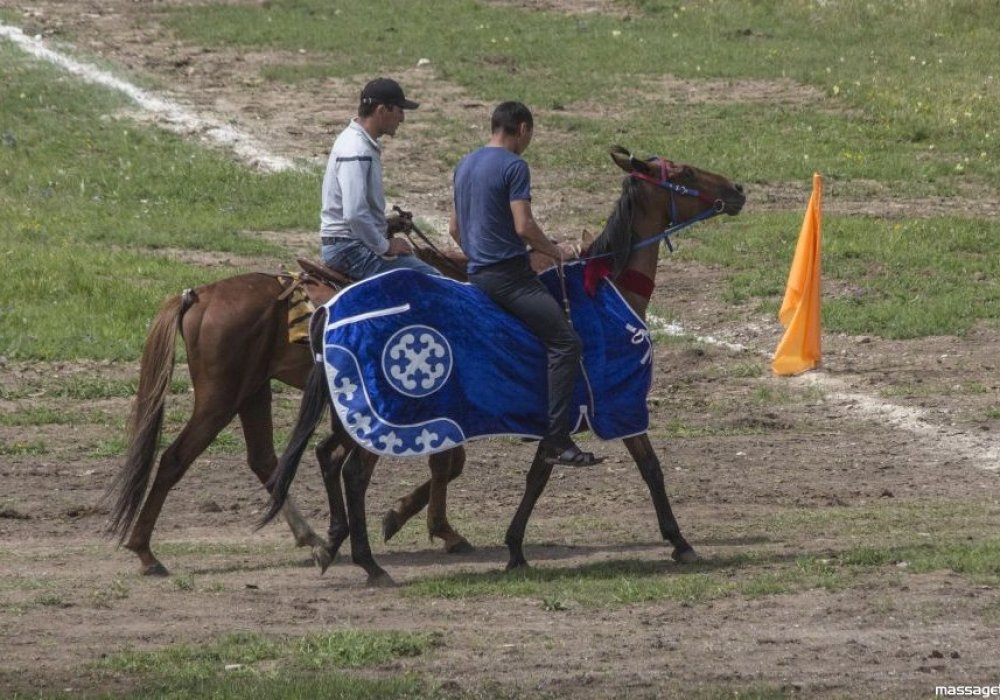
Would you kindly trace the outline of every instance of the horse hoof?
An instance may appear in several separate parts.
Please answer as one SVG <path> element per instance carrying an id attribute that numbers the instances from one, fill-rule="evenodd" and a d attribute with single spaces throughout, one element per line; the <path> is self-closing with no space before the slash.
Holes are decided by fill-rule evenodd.
<path id="1" fill-rule="evenodd" d="M 475 547 L 463 538 L 445 547 L 446 553 L 453 554 L 467 554 L 475 552 Z"/>
<path id="2" fill-rule="evenodd" d="M 325 572 L 334 561 L 336 555 L 328 550 L 326 546 L 315 546 L 312 550 L 312 554 L 313 560 L 316 565 L 321 571 L 322 576 Z"/>
<path id="3" fill-rule="evenodd" d="M 384 542 L 388 542 L 401 528 L 402 524 L 398 515 L 395 511 L 389 510 L 382 520 L 382 526 Z"/>
<path id="4" fill-rule="evenodd" d="M 689 548 L 683 550 L 675 549 L 672 554 L 672 559 L 678 563 L 687 564 L 696 563 L 703 560 L 702 559 L 693 548 L 687 547 Z"/>
<path id="5" fill-rule="evenodd" d="M 367 586 L 371 588 L 389 588 L 397 586 L 396 582 L 392 579 L 390 575 L 382 571 L 381 573 L 369 576 L 367 582 Z"/>
<path id="6" fill-rule="evenodd" d="M 160 577 L 166 577 L 170 575 L 168 571 L 160 562 L 157 562 L 144 566 L 140 572 L 142 576 Z"/>
<path id="7" fill-rule="evenodd" d="M 524 559 L 517 561 L 511 560 L 506 567 L 506 571 L 510 572 L 513 571 L 526 571 L 530 569 L 530 565 Z"/>

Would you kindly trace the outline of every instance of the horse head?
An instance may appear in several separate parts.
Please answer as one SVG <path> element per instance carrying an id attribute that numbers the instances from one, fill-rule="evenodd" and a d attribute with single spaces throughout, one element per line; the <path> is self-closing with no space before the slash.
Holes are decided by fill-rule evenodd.
<path id="1" fill-rule="evenodd" d="M 625 285 L 631 289 L 627 298 L 637 313 L 643 314 L 655 283 L 658 254 L 658 241 L 665 240 L 670 247 L 669 236 L 684 227 L 720 214 L 737 215 L 746 201 L 742 186 L 720 175 L 685 164 L 676 163 L 661 157 L 638 159 L 630 151 L 615 145 L 610 152 L 611 158 L 628 175 L 623 179 L 622 192 L 602 232 L 588 248 L 586 257 L 600 261 L 591 272 L 596 278 L 610 277 L 613 281 L 630 278 L 638 283 Z"/>
<path id="2" fill-rule="evenodd" d="M 738 214 L 746 201 L 742 186 L 723 176 L 686 164 L 677 163 L 658 156 L 642 160 L 621 146 L 613 146 L 610 151 L 613 161 L 628 174 L 629 180 L 638 181 L 647 191 L 647 196 L 642 198 L 639 204 L 669 218 L 658 222 L 665 226 L 682 223 L 698 216 L 709 210 L 730 215 Z"/>
<path id="3" fill-rule="evenodd" d="M 628 267 L 635 267 L 651 278 L 655 275 L 657 248 L 643 245 L 652 242 L 676 227 L 702 220 L 722 213 L 733 215 L 739 213 L 746 201 L 742 186 L 723 176 L 686 164 L 676 163 L 661 157 L 653 157 L 642 161 L 625 148 L 615 145 L 610 151 L 611 158 L 628 175 L 623 179 L 622 193 L 602 232 L 590 247 L 589 255 L 609 257 L 614 277 Z"/>

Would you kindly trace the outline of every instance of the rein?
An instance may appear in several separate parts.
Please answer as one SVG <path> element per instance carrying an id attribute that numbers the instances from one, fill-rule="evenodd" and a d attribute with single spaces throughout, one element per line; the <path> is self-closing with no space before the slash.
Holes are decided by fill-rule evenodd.
<path id="1" fill-rule="evenodd" d="M 405 215 L 410 218 L 410 228 L 438 257 L 443 265 L 449 268 L 454 272 L 464 274 L 465 270 L 460 266 L 450 260 L 417 226 L 412 220 L 412 214 L 403 210 L 395 205 L 392 209 L 402 216 Z M 410 242 L 414 249 L 418 249 L 419 247 L 408 234 L 404 234 Z"/>

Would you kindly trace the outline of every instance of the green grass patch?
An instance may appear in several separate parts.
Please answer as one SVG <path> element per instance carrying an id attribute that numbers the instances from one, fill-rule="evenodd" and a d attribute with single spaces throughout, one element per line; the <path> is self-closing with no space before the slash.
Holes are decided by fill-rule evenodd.
<path id="1" fill-rule="evenodd" d="M 898 546 L 915 537 L 957 538 L 995 529 L 996 518 L 1000 515 L 1000 507 L 994 502 L 942 501 L 921 501 L 889 503 L 882 501 L 869 506 L 796 509 L 784 509 L 747 527 L 747 532 L 781 537 L 791 533 L 812 538 L 847 539 L 875 542 L 881 545 Z"/>
<path id="2" fill-rule="evenodd" d="M 859 547 L 839 555 L 838 559 L 848 566 L 881 567 L 889 565 L 897 565 L 915 573 L 946 570 L 971 576 L 975 580 L 995 585 L 1000 583 L 1000 540 L 989 539 L 980 541 L 966 541 L 954 543 L 930 543 L 910 546 L 888 547 Z"/>
<path id="3" fill-rule="evenodd" d="M 116 428 L 117 433 L 109 437 L 100 439 L 91 444 L 87 451 L 89 455 L 96 458 L 105 458 L 122 456 L 127 449 L 128 444 L 125 435 L 124 422 Z M 204 455 L 242 455 L 246 450 L 246 446 L 239 428 L 221 431 L 206 450 Z M 170 444 L 177 436 L 173 433 L 162 433 L 157 447 L 161 450 Z M 281 435 L 276 431 L 276 445 L 284 444 L 286 440 L 283 430 Z"/>
<path id="4" fill-rule="evenodd" d="M 452 574 L 421 579 L 407 587 L 405 595 L 450 599 L 471 599 L 488 597 L 537 599 L 543 611 L 557 612 L 572 606 L 603 607 L 663 601 L 697 605 L 724 597 L 739 596 L 749 599 L 816 589 L 834 592 L 864 586 L 888 585 L 886 576 L 877 572 L 890 567 L 893 573 L 916 574 L 948 570 L 994 586 L 1000 579 L 999 540 L 986 540 L 981 542 L 943 543 L 894 547 L 855 547 L 839 552 L 798 556 L 791 560 L 761 552 L 733 557 L 716 557 L 703 563 L 676 568 L 664 563 L 631 560 L 574 567 L 540 568 L 525 571 Z"/>
<path id="5" fill-rule="evenodd" d="M 695 605 L 734 595 L 753 598 L 818 588 L 834 591 L 848 588 L 860 578 L 861 566 L 842 566 L 836 561 L 822 556 L 802 556 L 790 561 L 762 553 L 714 558 L 708 561 L 679 568 L 668 563 L 631 560 L 595 564 L 578 567 L 534 568 L 525 571 L 454 574 L 418 580 L 406 589 L 406 595 L 452 599 L 490 597 L 538 599 L 541 609 L 552 612 L 574 606 L 601 607 L 669 601 L 686 605 Z"/>
<path id="6" fill-rule="evenodd" d="M 113 379 L 91 375 L 72 375 L 67 377 L 50 376 L 21 382 L 11 387 L 0 387 L 0 400 L 15 400 L 27 398 L 61 398 L 84 401 L 134 397 L 138 386 L 138 379 Z M 173 395 L 189 392 L 191 388 L 190 382 L 184 378 L 176 378 L 171 381 L 170 390 Z M 29 414 L 34 409 L 26 409 Z M 42 408 L 40 412 L 50 410 Z"/>
<path id="7" fill-rule="evenodd" d="M 1000 222 L 947 217 L 904 221 L 891 221 L 866 217 L 829 216 L 824 219 L 822 272 L 828 288 L 823 300 L 823 325 L 832 332 L 899 338 L 963 334 L 980 320 L 1000 321 L 1000 286 L 991 281 L 1000 278 Z M 705 228 L 692 234 L 701 244 L 682 247 L 679 257 L 727 267 L 731 272 L 725 299 L 733 304 L 758 299 L 762 311 L 776 315 L 782 297 L 802 217 L 788 214 L 762 214 L 726 222 L 726 232 Z"/>
<path id="8" fill-rule="evenodd" d="M 788 509 L 734 532 L 717 533 L 718 538 L 767 535 L 765 542 L 779 542 L 784 538 L 830 540 L 829 549 L 790 555 L 770 547 L 749 549 L 735 555 L 714 555 L 698 564 L 679 566 L 665 560 L 661 561 L 624 560 L 573 567 L 543 567 L 511 572 L 463 573 L 419 579 L 404 589 L 404 595 L 458 599 L 485 597 L 516 597 L 536 599 L 543 610 L 555 612 L 574 606 L 602 607 L 664 600 L 685 604 L 700 604 L 729 595 L 753 598 L 816 589 L 835 591 L 890 584 L 894 577 L 948 570 L 992 586 L 1000 582 L 1000 540 L 988 536 L 994 531 L 998 505 L 991 502 L 917 502 L 850 508 Z"/>
<path id="9" fill-rule="evenodd" d="M 11 456 L 40 455 L 48 453 L 49 450 L 45 443 L 40 441 L 26 441 L 0 438 L 0 456 Z"/>
<path id="10" fill-rule="evenodd" d="M 441 644 L 440 636 L 432 634 L 345 630 L 302 637 L 272 637 L 249 633 L 230 634 L 204 646 L 178 645 L 151 651 L 127 650 L 110 656 L 97 664 L 97 668 L 110 672 L 137 675 L 147 680 L 137 697 L 162 697 L 164 692 L 178 698 L 188 691 L 199 697 L 228 698 L 277 698 L 332 697 L 341 698 L 422 697 L 431 695 L 430 688 L 417 679 L 406 677 L 389 680 L 368 680 L 345 674 L 342 670 L 380 666 L 400 658 L 419 656 L 428 653 Z"/>
<path id="11" fill-rule="evenodd" d="M 8 412 L 0 412 L 0 426 L 33 426 L 79 424 L 102 424 L 107 422 L 110 418 L 109 414 L 99 411 L 60 410 L 44 406 L 36 406 Z"/>
<path id="12" fill-rule="evenodd" d="M 233 162 L 228 154 L 204 149 L 182 137 L 111 116 L 128 104 L 118 93 L 81 83 L 57 69 L 31 61 L 5 43 L 0 46 L 0 120 L 16 145 L 0 147 L 0 200 L 6 213 L 1 230 L 10 238 L 26 238 L 42 249 L 78 246 L 82 243 L 129 247 L 177 247 L 251 254 L 274 254 L 281 249 L 261 239 L 238 235 L 243 229 L 270 230 L 292 227 L 311 228 L 315 225 L 315 173 L 261 174 Z"/>
<path id="13" fill-rule="evenodd" d="M 335 77 L 354 80 L 379 72 L 397 72 L 427 57 L 440 78 L 462 85 L 475 98 L 494 101 L 515 97 L 550 113 L 541 124 L 580 139 L 582 148 L 547 146 L 541 138 L 530 156 L 544 166 L 571 161 L 582 186 L 589 180 L 578 171 L 582 161 L 591 167 L 603 161 L 603 148 L 626 134 L 644 149 L 667 151 L 676 159 L 713 164 L 751 181 L 807 178 L 813 168 L 836 176 L 906 182 L 909 190 L 969 179 L 996 183 L 1000 173 L 994 147 L 1000 107 L 996 82 L 982 74 L 1000 40 L 1000 8 L 977 2 L 930 3 L 919 0 L 877 8 L 860 0 L 819 5 L 796 2 L 743 3 L 736 0 L 678 6 L 671 2 L 635 2 L 644 15 L 634 21 L 607 15 L 572 16 L 455 0 L 378 0 L 360 5 L 332 6 L 320 0 L 278 0 L 261 6 L 199 5 L 164 11 L 164 21 L 185 39 L 201 44 L 282 49 L 297 57 L 266 69 L 267 79 L 294 81 Z M 726 104 L 727 80 L 788 80 L 816 88 L 809 96 L 751 104 Z M 715 79 L 700 101 L 680 100 L 663 74 L 686 80 Z M 615 105 L 615 115 L 590 118 L 575 106 L 593 103 Z M 311 58 L 304 66 L 297 51 L 305 49 Z"/>
<path id="14" fill-rule="evenodd" d="M 13 359 L 134 359 L 140 352 L 146 326 L 164 297 L 215 278 L 219 273 L 148 253 L 148 249 L 173 248 L 226 251 L 246 255 L 277 255 L 282 248 L 243 231 L 314 227 L 316 174 L 302 172 L 266 175 L 234 163 L 228 154 L 206 150 L 177 136 L 114 117 L 126 102 L 110 91 L 82 84 L 54 68 L 35 63 L 4 42 L 0 47 L 0 125 L 7 136 L 0 149 L 0 259 L 6 272 L 0 279 L 0 354 Z"/>
<path id="15" fill-rule="evenodd" d="M 327 672 L 273 673 L 265 675 L 236 669 L 221 676 L 190 680 L 182 678 L 152 682 L 138 689 L 130 690 L 127 698 L 141 700 L 161 700 L 165 698 L 210 698 L 214 700 L 302 700 L 306 698 L 322 698 L 332 700 L 419 700 L 446 696 L 435 691 L 433 687 L 417 678 L 410 676 L 382 679 L 371 679 L 340 672 Z"/>
<path id="16" fill-rule="evenodd" d="M 763 434 L 773 431 L 774 426 L 762 422 L 742 421 L 714 424 L 704 424 L 692 425 L 680 419 L 674 418 L 648 432 L 657 439 L 696 439 L 718 437 L 730 437 Z"/>

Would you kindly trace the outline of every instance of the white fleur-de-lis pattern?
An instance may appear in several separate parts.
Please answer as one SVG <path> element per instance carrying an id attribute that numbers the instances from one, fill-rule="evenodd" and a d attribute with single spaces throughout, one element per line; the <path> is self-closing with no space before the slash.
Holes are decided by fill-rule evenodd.
<path id="1" fill-rule="evenodd" d="M 355 441 L 376 452 L 396 456 L 413 456 L 442 451 L 457 446 L 466 440 L 461 428 L 454 422 L 445 417 L 412 425 L 393 424 L 385 420 L 375 412 L 362 384 L 360 366 L 352 352 L 339 346 L 329 345 L 324 352 L 325 363 L 332 404 L 342 423 Z"/>

